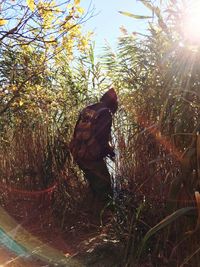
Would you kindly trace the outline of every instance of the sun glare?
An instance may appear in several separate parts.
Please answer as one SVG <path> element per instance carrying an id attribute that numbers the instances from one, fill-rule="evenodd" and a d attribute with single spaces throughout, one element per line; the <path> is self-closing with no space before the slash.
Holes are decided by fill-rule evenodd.
<path id="1" fill-rule="evenodd" d="M 196 45 L 200 45 L 200 0 L 195 0 L 191 1 L 188 1 L 188 4 L 187 9 L 183 23 L 183 29 L 185 37 L 186 40 L 191 44 Z"/>

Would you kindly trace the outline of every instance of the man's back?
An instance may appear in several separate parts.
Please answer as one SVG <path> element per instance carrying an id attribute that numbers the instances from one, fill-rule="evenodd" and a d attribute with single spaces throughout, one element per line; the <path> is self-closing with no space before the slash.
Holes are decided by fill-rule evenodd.
<path id="1" fill-rule="evenodd" d="M 103 103 L 100 102 L 90 106 L 88 107 L 100 113 L 97 121 L 94 134 L 97 141 L 101 148 L 101 156 L 104 157 L 110 152 L 110 150 L 108 151 L 109 142 L 111 137 L 112 117 L 112 115 L 110 109 L 106 107 Z"/>
<path id="2" fill-rule="evenodd" d="M 110 134 L 112 122 L 112 117 L 111 113 L 107 107 L 101 103 L 97 103 L 87 107 L 83 109 L 79 116 L 74 132 L 73 139 L 71 143 L 71 150 L 72 154 L 77 161 L 82 160 L 92 160 L 90 161 L 98 160 L 106 156 L 108 152 L 107 150 Z"/>

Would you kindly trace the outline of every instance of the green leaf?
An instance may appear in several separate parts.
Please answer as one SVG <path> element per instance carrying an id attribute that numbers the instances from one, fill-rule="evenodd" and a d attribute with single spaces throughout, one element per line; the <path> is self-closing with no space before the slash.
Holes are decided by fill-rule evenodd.
<path id="1" fill-rule="evenodd" d="M 187 208 L 182 208 L 176 211 L 170 215 L 165 218 L 152 228 L 148 231 L 141 242 L 141 243 L 138 250 L 138 258 L 139 258 L 146 244 L 150 237 L 157 233 L 157 232 L 165 227 L 179 218 L 179 217 L 184 215 L 190 211 L 195 210 L 197 209 L 194 207 L 185 207 Z"/>
<path id="2" fill-rule="evenodd" d="M 130 17 L 136 19 L 149 19 L 153 17 L 151 16 L 136 15 L 128 12 L 119 11 L 120 14 Z"/>

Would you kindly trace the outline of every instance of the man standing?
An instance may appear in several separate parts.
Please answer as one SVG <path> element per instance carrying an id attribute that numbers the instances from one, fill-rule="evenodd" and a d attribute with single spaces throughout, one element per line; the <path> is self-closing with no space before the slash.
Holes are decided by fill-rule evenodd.
<path id="1" fill-rule="evenodd" d="M 99 102 L 84 108 L 80 114 L 74 130 L 74 134 L 72 140 L 70 144 L 70 148 L 72 155 L 74 159 L 82 170 L 86 178 L 93 193 L 94 197 L 97 197 L 97 199 L 104 201 L 108 199 L 108 197 L 113 195 L 111 184 L 111 178 L 106 164 L 105 159 L 108 155 L 112 159 L 114 159 L 115 155 L 113 147 L 110 146 L 112 119 L 113 116 L 117 110 L 118 106 L 118 102 L 117 97 L 115 90 L 111 88 L 102 96 Z"/>

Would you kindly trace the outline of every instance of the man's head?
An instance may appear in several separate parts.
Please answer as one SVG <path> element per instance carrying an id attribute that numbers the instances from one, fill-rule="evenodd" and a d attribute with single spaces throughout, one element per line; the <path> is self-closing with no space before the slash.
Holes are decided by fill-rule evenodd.
<path id="1" fill-rule="evenodd" d="M 111 88 L 101 97 L 100 101 L 104 103 L 111 111 L 113 114 L 117 111 L 118 107 L 118 102 L 117 95 L 114 89 L 115 88 Z"/>

